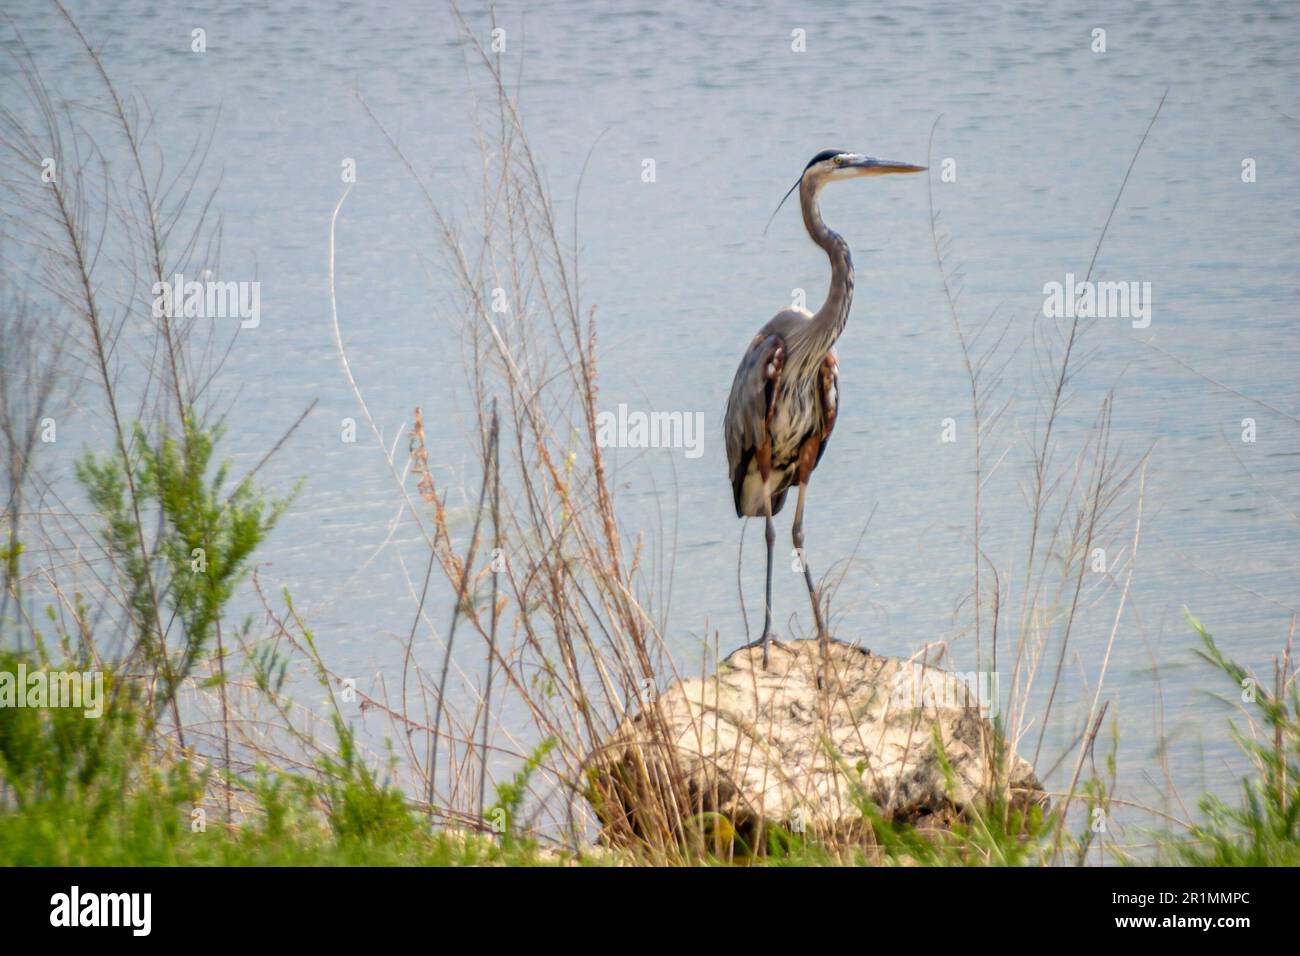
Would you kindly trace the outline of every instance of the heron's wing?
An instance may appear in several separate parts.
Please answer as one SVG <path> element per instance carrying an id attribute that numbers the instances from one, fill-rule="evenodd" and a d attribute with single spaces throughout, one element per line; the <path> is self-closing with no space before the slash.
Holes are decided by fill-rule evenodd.
<path id="1" fill-rule="evenodd" d="M 766 439 L 767 416 L 774 395 L 773 384 L 766 372 L 778 348 L 784 349 L 790 336 L 808 321 L 812 314 L 803 309 L 791 308 L 778 313 L 766 323 L 751 342 L 740 362 L 733 381 L 724 419 L 724 433 L 730 477 L 739 515 L 742 486 L 753 455 Z M 780 506 L 773 500 L 774 512 Z"/>
<path id="2" fill-rule="evenodd" d="M 737 498 L 752 456 L 766 439 L 767 416 L 773 397 L 773 383 L 767 371 L 779 349 L 785 345 L 782 337 L 765 330 L 757 335 L 744 354 L 734 377 L 724 419 L 724 433 L 730 478 Z"/>
<path id="3" fill-rule="evenodd" d="M 811 318 L 806 310 L 791 308 L 779 312 L 760 329 L 743 356 L 735 374 L 724 420 L 724 427 L 730 472 L 733 476 L 744 450 L 755 450 L 763 442 L 767 413 L 772 395 L 766 370 L 777 347 L 785 347 L 786 340 Z"/>

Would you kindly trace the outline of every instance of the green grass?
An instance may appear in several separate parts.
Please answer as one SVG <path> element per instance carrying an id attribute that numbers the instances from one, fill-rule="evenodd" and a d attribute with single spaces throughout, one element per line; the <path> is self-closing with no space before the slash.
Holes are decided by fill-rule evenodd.
<path id="1" fill-rule="evenodd" d="M 538 842 L 512 825 L 530 774 L 546 756 L 547 743 L 497 793 L 496 804 L 512 822 L 504 835 L 434 831 L 400 791 L 384 782 L 360 757 L 349 729 L 336 718 L 334 755 L 321 759 L 313 773 L 289 773 L 262 767 L 239 783 L 240 823 L 226 826 L 217 807 L 208 809 L 202 827 L 195 820 L 210 781 L 189 762 L 167 762 L 149 746 L 151 720 L 141 701 L 109 676 L 105 690 L 118 696 L 101 719 L 86 719 L 75 709 L 0 708 L 0 864 L 27 866 L 131 865 L 136 866 L 523 866 L 618 862 L 618 855 L 592 854 L 579 860 L 540 850 Z M 1248 712 L 1264 733 L 1254 736 L 1233 725 L 1231 730 L 1253 768 L 1235 805 L 1208 794 L 1200 800 L 1201 818 L 1190 832 L 1161 836 L 1164 861 L 1199 866 L 1300 866 L 1300 713 L 1294 683 L 1281 695 L 1255 684 L 1244 669 L 1224 656 L 1205 629 L 1192 619 L 1202 642 L 1201 655 L 1238 685 L 1254 689 Z M 876 849 L 837 852 L 776 827 L 768 831 L 764 856 L 746 852 L 703 854 L 695 862 L 706 865 L 820 866 L 875 863 L 929 866 L 992 865 L 1040 865 L 1052 859 L 1048 850 L 1052 819 L 1036 813 L 1026 817 L 995 807 L 937 835 L 886 821 L 864 802 L 864 816 L 874 832 Z M 0 670 L 16 671 L 19 656 L 0 652 Z M 50 663 L 29 654 L 22 659 L 29 670 Z"/>
<path id="2" fill-rule="evenodd" d="M 593 853 L 579 860 L 541 850 L 537 841 L 513 825 L 528 779 L 551 746 L 545 742 L 515 777 L 498 788 L 495 804 L 512 824 L 500 835 L 434 831 L 398 789 L 386 783 L 360 757 L 348 727 L 335 719 L 336 744 L 310 773 L 290 773 L 263 767 L 239 781 L 238 824 L 226 826 L 217 807 L 207 809 L 203 827 L 195 819 L 210 780 L 191 763 L 167 761 L 149 745 L 153 732 L 149 708 L 109 674 L 105 693 L 118 695 L 101 719 L 85 719 L 79 709 L 0 708 L 0 864 L 28 866 L 107 865 L 176 866 L 523 866 L 619 862 L 619 855 Z M 1206 630 L 1193 619 L 1204 659 L 1254 696 L 1243 703 L 1257 733 L 1230 728 L 1252 766 L 1235 804 L 1207 794 L 1200 802 L 1201 818 L 1190 831 L 1161 836 L 1162 860 L 1196 866 L 1300 866 L 1300 714 L 1295 684 L 1270 692 L 1222 653 Z M 705 865 L 819 866 L 874 863 L 928 866 L 983 865 L 1040 865 L 1049 861 L 1053 818 L 1034 812 L 1028 818 L 999 807 L 969 818 L 943 834 L 925 833 L 885 820 L 866 802 L 862 809 L 875 837 L 876 849 L 836 852 L 775 827 L 766 832 L 766 854 L 757 857 L 738 845 L 737 852 L 703 853 L 695 862 Z M 0 652 L 0 670 L 16 671 L 19 656 Z M 30 653 L 21 659 L 29 670 L 51 663 Z"/>
<path id="3" fill-rule="evenodd" d="M 1291 671 L 1289 646 L 1279 666 L 1280 679 L 1274 679 L 1272 689 L 1222 652 L 1201 622 L 1188 614 L 1188 621 L 1203 642 L 1198 654 L 1230 679 L 1253 734 L 1233 722 L 1228 726 L 1239 748 L 1250 760 L 1252 772 L 1240 781 L 1241 799 L 1234 805 L 1208 793 L 1198 802 L 1202 817 L 1185 839 L 1165 842 L 1174 861 L 1197 866 L 1300 866 L 1300 687 L 1288 678 Z"/>
<path id="4" fill-rule="evenodd" d="M 411 809 L 402 792 L 381 782 L 359 756 L 351 732 L 338 720 L 335 755 L 321 760 L 314 774 L 291 774 L 262 767 L 240 785 L 242 823 L 226 827 L 217 808 L 202 808 L 207 776 L 186 761 L 167 763 L 149 747 L 147 712 L 139 700 L 124 692 L 100 719 L 86 719 L 78 709 L 0 708 L 0 864 L 28 866 L 155 865 L 538 865 L 560 861 L 523 836 L 499 840 L 484 835 L 431 832 L 426 820 Z M 504 806 L 517 806 L 515 791 L 526 784 L 517 778 L 498 797 Z M 0 670 L 16 671 L 18 655 L 0 653 Z M 22 658 L 29 671 L 40 666 L 39 659 Z"/>

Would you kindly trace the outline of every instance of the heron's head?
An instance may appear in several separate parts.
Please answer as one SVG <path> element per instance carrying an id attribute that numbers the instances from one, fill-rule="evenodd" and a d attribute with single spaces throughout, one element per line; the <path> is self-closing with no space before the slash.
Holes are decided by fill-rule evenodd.
<path id="1" fill-rule="evenodd" d="M 827 149 L 816 154 L 806 166 L 800 177 L 785 195 L 768 221 L 768 226 L 792 193 L 801 186 L 808 186 L 810 198 L 815 196 L 826 183 L 865 176 L 876 176 L 894 173 L 914 173 L 926 171 L 928 167 L 894 161 L 878 159 L 870 156 L 833 149 Z"/>
<path id="2" fill-rule="evenodd" d="M 876 176 L 897 173 L 915 173 L 925 171 L 927 167 L 889 160 L 883 160 L 862 154 L 830 149 L 819 152 L 807 165 L 799 181 L 818 188 L 828 182 L 867 176 Z"/>

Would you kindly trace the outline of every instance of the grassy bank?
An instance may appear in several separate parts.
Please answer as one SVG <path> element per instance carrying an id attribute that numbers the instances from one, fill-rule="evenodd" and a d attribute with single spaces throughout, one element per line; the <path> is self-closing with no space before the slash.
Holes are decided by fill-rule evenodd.
<path id="1" fill-rule="evenodd" d="M 499 834 L 433 827 L 412 799 L 382 780 L 359 758 L 350 730 L 336 722 L 335 755 L 297 773 L 263 765 L 213 788 L 215 770 L 158 748 L 143 698 L 122 680 L 110 679 L 106 690 L 113 703 L 95 720 L 72 708 L 0 708 L 0 863 L 10 865 L 247 866 L 494 866 L 645 864 L 663 862 L 652 855 L 590 847 L 575 852 L 557 849 L 513 822 L 528 781 L 526 771 L 499 791 L 484 817 L 506 822 Z M 1200 622 L 1192 621 L 1202 641 L 1201 654 L 1242 697 L 1242 721 L 1232 730 L 1253 768 L 1234 803 L 1209 794 L 1199 800 L 1200 818 L 1189 830 L 1160 832 L 1156 856 L 1129 861 L 1224 866 L 1300 866 L 1300 700 L 1294 680 L 1263 687 L 1249 672 L 1224 656 Z M 687 864 L 838 865 L 1035 865 L 1053 862 L 1053 818 L 1017 819 L 1000 828 L 996 811 L 977 816 L 942 836 L 890 823 L 864 802 L 876 846 L 871 850 L 828 845 L 776 830 L 760 853 L 728 843 L 726 821 L 707 820 L 712 846 L 674 861 Z M 0 672 L 51 670 L 50 660 L 0 654 Z M 226 823 L 212 807 L 214 795 L 234 787 L 240 794 L 238 815 Z M 1082 863 L 1087 838 L 1071 843 Z"/>

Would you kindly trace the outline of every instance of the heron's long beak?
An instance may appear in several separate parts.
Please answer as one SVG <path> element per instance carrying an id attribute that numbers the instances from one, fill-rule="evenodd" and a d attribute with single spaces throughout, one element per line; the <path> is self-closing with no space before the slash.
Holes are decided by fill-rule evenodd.
<path id="1" fill-rule="evenodd" d="M 869 176 L 896 173 L 914 173 L 926 171 L 928 167 L 895 161 L 883 160 L 867 156 L 858 156 L 845 165 L 860 170 L 860 175 Z"/>

